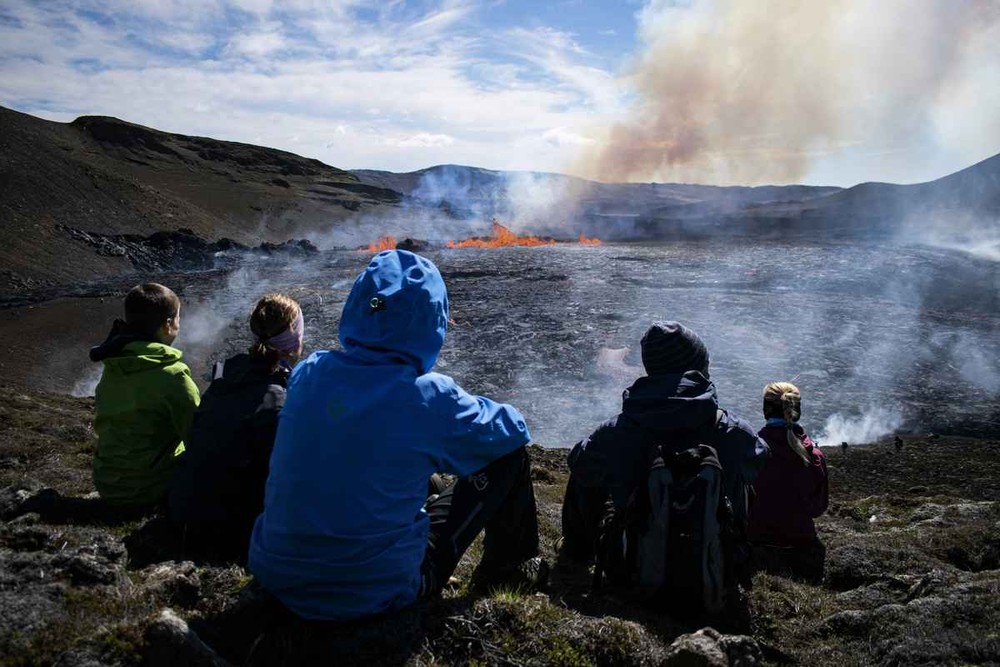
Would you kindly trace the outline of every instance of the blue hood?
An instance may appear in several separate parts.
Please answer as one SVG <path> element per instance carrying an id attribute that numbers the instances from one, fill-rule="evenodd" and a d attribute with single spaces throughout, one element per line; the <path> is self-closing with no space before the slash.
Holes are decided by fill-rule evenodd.
<path id="1" fill-rule="evenodd" d="M 375 255 L 365 270 L 357 277 L 343 309 L 339 329 L 339 338 L 345 353 L 371 363 L 410 363 L 422 374 L 429 372 L 436 362 L 444 341 L 449 313 L 447 291 L 439 271 L 430 260 L 403 250 L 389 250 Z"/>

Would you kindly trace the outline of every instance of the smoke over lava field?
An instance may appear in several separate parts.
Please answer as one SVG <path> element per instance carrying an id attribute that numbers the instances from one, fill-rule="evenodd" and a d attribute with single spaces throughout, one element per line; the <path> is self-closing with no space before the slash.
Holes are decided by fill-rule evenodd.
<path id="1" fill-rule="evenodd" d="M 1000 264 L 951 251 L 899 246 L 763 243 L 743 245 L 706 243 L 555 245 L 540 247 L 433 249 L 425 252 L 440 268 L 448 285 L 453 320 L 436 370 L 451 375 L 469 391 L 512 403 L 525 413 L 535 441 L 548 446 L 568 446 L 618 411 L 622 390 L 642 372 L 638 342 L 650 321 L 675 318 L 695 328 L 711 350 L 711 372 L 724 406 L 755 423 L 760 421 L 760 391 L 769 380 L 792 379 L 803 389 L 804 425 L 827 444 L 870 441 L 898 429 L 994 436 L 1000 431 Z M 197 375 L 250 342 L 244 321 L 253 301 L 267 290 L 283 290 L 300 299 L 306 316 L 306 351 L 337 347 L 337 322 L 348 291 L 367 258 L 365 251 L 331 250 L 307 260 L 250 262 L 224 278 L 199 279 L 193 275 L 180 287 L 186 310 L 179 344 Z M 100 368 L 88 370 L 78 391 L 92 388 Z"/>

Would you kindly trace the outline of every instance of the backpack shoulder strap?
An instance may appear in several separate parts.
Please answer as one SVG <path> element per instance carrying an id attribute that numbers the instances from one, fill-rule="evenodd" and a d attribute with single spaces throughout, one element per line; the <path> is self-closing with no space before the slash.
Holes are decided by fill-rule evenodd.
<path id="1" fill-rule="evenodd" d="M 214 364 L 212 380 L 214 381 L 220 379 L 224 378 L 225 365 L 225 361 L 219 361 Z"/>

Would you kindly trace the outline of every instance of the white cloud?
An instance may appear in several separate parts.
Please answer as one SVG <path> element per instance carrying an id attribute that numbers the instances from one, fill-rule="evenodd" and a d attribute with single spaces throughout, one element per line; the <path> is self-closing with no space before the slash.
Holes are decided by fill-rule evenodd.
<path id="1" fill-rule="evenodd" d="M 264 144 L 295 151 L 337 166 L 413 170 L 435 163 L 458 162 L 499 169 L 567 170 L 580 150 L 629 109 L 632 81 L 618 74 L 577 35 L 551 27 L 483 26 L 485 6 L 461 0 L 431 0 L 427 3 L 364 0 L 53 0 L 43 3 L 5 4 L 6 22 L 0 22 L 0 103 L 49 118 L 67 121 L 80 114 L 107 114 L 170 131 Z M 982 90 L 981 82 L 989 76 L 981 54 L 997 53 L 994 40 L 964 45 L 973 75 L 955 79 L 946 93 L 952 97 L 923 112 L 955 146 L 975 146 L 983 128 L 963 120 L 992 107 L 976 101 L 998 101 L 996 89 Z M 650 41 L 665 10 L 651 2 L 640 13 L 639 27 Z M 847 173 L 851 162 L 833 143 L 808 147 L 814 152 L 833 151 L 834 157 L 817 156 Z M 951 156 L 958 163 L 973 149 L 961 148 Z"/>
<path id="2" fill-rule="evenodd" d="M 253 58 L 266 57 L 288 48 L 288 44 L 280 29 L 276 27 L 267 30 L 237 35 L 230 40 L 226 48 L 226 54 L 233 56 L 243 56 Z"/>
<path id="3" fill-rule="evenodd" d="M 424 148 L 449 146 L 455 142 L 453 137 L 443 134 L 434 134 L 422 132 L 401 140 L 387 140 L 389 145 L 393 145 L 403 148 Z"/>
<path id="4" fill-rule="evenodd" d="M 261 143 L 298 152 L 341 167 L 375 167 L 406 171 L 441 162 L 464 162 L 496 168 L 558 170 L 566 165 L 592 119 L 592 110 L 607 94 L 595 81 L 613 84 L 611 75 L 600 70 L 569 36 L 551 31 L 551 45 L 541 52 L 544 31 L 523 36 L 534 43 L 531 59 L 490 52 L 499 40 L 508 49 L 518 48 L 508 35 L 481 35 L 475 25 L 475 8 L 464 2 L 444 2 L 421 14 L 404 4 L 368 4 L 379 20 L 357 18 L 357 3 L 267 2 L 173 2 L 108 4 L 111 22 L 98 20 L 57 5 L 20 7 L 13 10 L 25 26 L 0 25 L 0 101 L 55 120 L 69 120 L 79 114 L 107 114 L 170 131 Z M 227 20 L 236 9 L 239 20 L 232 26 Z M 590 61 L 574 69 L 577 55 Z"/>
<path id="5" fill-rule="evenodd" d="M 25 26 L 0 25 L 0 100 L 19 109 L 64 121 L 80 114 L 104 114 L 171 131 L 253 142 L 289 149 L 343 167 L 377 167 L 410 171 L 434 162 L 467 162 L 495 168 L 554 170 L 565 166 L 591 118 L 596 95 L 607 95 L 594 81 L 612 83 L 612 77 L 589 63 L 575 70 L 574 56 L 583 52 L 567 35 L 549 32 L 553 44 L 541 54 L 542 33 L 524 36 L 539 57 L 508 60 L 483 51 L 496 43 L 479 35 L 472 21 L 476 10 L 466 2 L 445 2 L 420 15 L 404 4 L 368 6 L 379 14 L 379 21 L 361 20 L 354 11 L 358 3 L 264 2 L 174 2 L 111 4 L 112 22 L 96 20 L 56 5 L 19 7 L 13 11 Z M 225 20 L 235 9 L 245 12 L 235 26 Z M 130 39 L 121 28 L 126 23 L 135 34 Z M 209 51 L 211 58 L 190 58 Z"/>
<path id="6" fill-rule="evenodd" d="M 591 138 L 572 131 L 564 127 L 556 127 L 547 131 L 542 135 L 545 140 L 551 144 L 558 147 L 565 146 L 583 146 L 593 144 L 595 140 Z"/>

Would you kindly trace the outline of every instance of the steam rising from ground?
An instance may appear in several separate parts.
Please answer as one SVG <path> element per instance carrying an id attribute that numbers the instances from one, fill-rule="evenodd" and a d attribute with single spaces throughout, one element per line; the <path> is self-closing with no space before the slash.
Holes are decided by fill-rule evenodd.
<path id="1" fill-rule="evenodd" d="M 82 374 L 80 378 L 74 383 L 69 392 L 71 396 L 78 397 L 85 397 L 94 396 L 103 371 L 103 364 L 91 364 Z"/>
<path id="2" fill-rule="evenodd" d="M 717 0 L 693 4 L 671 0 L 653 0 L 639 13 L 640 37 L 645 47 L 629 78 L 637 99 L 629 117 L 609 128 L 573 171 L 605 181 L 644 180 L 747 184 L 797 181 L 807 174 L 813 157 L 858 146 L 886 152 L 916 136 L 941 139 L 948 146 L 975 149 L 1000 144 L 1000 124 L 995 121 L 1000 102 L 1000 4 L 992 0 L 925 0 L 916 4 L 905 0 L 802 2 L 798 0 Z"/>
<path id="3" fill-rule="evenodd" d="M 877 407 L 866 411 L 860 415 L 846 415 L 838 412 L 828 417 L 820 434 L 814 439 L 822 445 L 838 445 L 843 442 L 854 444 L 875 442 L 884 436 L 892 434 L 902 427 L 905 420 L 899 411 L 881 407 Z"/>
<path id="4" fill-rule="evenodd" d="M 679 319 L 701 335 L 712 353 L 711 375 L 724 407 L 754 424 L 761 424 L 760 397 L 763 386 L 773 380 L 793 380 L 803 391 L 803 425 L 821 444 L 864 443 L 901 429 L 975 435 L 995 431 L 1000 423 L 1000 341 L 997 336 L 1000 265 L 945 251 L 856 244 L 791 244 L 782 242 L 748 245 L 678 242 L 667 244 L 618 244 L 462 250 L 431 249 L 427 252 L 446 278 L 455 326 L 450 328 L 436 370 L 451 375 L 468 390 L 521 408 L 538 443 L 551 446 L 570 445 L 619 411 L 622 390 L 643 374 L 638 342 L 652 320 Z M 176 342 L 197 378 L 206 379 L 213 362 L 248 348 L 247 316 L 254 301 L 269 290 L 283 291 L 299 301 L 306 317 L 306 350 L 335 348 L 340 310 L 356 275 L 369 259 L 367 253 L 340 250 L 292 261 L 250 260 L 227 276 L 195 274 L 172 282 L 183 302 L 181 335 Z M 82 383 L 93 387 L 95 365 L 89 365 Z"/>
<path id="5" fill-rule="evenodd" d="M 945 213 L 932 213 L 922 216 L 912 216 L 903 227 L 899 236 L 901 241 L 966 253 L 975 258 L 996 262 L 1000 262 L 1000 214 L 993 218 L 953 210 Z"/>
<path id="6" fill-rule="evenodd" d="M 581 195 L 588 185 L 582 180 L 559 175 L 528 172 L 501 172 L 475 168 L 444 165 L 428 170 L 421 175 L 414 188 L 399 206 L 382 210 L 366 210 L 328 229 L 312 235 L 308 238 L 321 249 L 363 247 L 385 233 L 399 240 L 409 238 L 440 244 L 477 235 L 488 236 L 492 233 L 491 220 L 497 218 L 502 224 L 518 234 L 541 234 L 563 239 L 574 239 L 582 231 L 593 232 L 581 227 L 578 218 Z"/>

